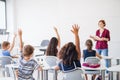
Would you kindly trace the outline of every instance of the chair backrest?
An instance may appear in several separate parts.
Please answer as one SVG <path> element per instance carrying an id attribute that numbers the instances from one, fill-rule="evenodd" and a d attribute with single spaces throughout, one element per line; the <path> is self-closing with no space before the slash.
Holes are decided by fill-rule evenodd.
<path id="1" fill-rule="evenodd" d="M 40 43 L 40 47 L 44 47 L 48 46 L 49 42 L 49 40 L 42 40 L 41 45 Z"/>
<path id="2" fill-rule="evenodd" d="M 0 58 L 0 63 L 3 68 L 5 68 L 5 65 L 10 64 L 11 64 L 12 60 L 12 58 L 7 56 L 3 56 L 1 57 Z"/>
<path id="3" fill-rule="evenodd" d="M 62 80 L 85 80 L 84 71 L 81 69 L 76 69 L 76 70 L 68 72 L 62 73 L 63 75 L 62 74 L 63 78 Z"/>
<path id="4" fill-rule="evenodd" d="M 10 71 L 9 73 L 8 68 L 6 68 L 4 67 L 8 64 L 11 64 L 12 60 L 12 58 L 7 56 L 1 56 L 0 59 L 0 64 L 3 74 L 3 76 L 9 75 Z M 5 75 L 5 73 L 6 73 L 6 74 Z"/>
<path id="5" fill-rule="evenodd" d="M 58 61 L 57 57 L 53 56 L 45 56 L 45 59 L 46 63 L 50 66 L 48 67 L 53 67 L 57 65 L 57 61 Z"/>
<path id="6" fill-rule="evenodd" d="M 53 56 L 41 56 L 37 59 L 39 59 L 41 65 L 45 67 L 51 67 L 49 68 L 56 66 L 57 65 L 57 61 L 58 61 L 57 57 Z"/>
<path id="7" fill-rule="evenodd" d="M 100 64 L 100 59 L 96 57 L 87 57 L 85 60 L 85 62 L 93 64 Z"/>

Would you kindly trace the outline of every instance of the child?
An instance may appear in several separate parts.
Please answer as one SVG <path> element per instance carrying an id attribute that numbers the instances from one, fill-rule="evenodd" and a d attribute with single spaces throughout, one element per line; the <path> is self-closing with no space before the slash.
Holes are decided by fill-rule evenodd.
<path id="1" fill-rule="evenodd" d="M 54 27 L 54 30 L 57 36 L 57 39 L 56 37 L 52 37 L 47 48 L 46 52 L 46 56 L 54 56 L 58 57 L 58 52 L 60 51 L 58 51 L 60 48 L 60 37 L 58 31 L 56 27 Z"/>
<path id="2" fill-rule="evenodd" d="M 11 45 L 9 44 L 11 43 L 7 41 L 3 41 L 2 46 L 2 52 L 1 56 L 9 56 L 13 58 L 17 58 L 17 56 L 11 56 L 11 52 L 14 46 L 15 42 L 16 34 L 14 34 L 13 41 Z"/>
<path id="3" fill-rule="evenodd" d="M 98 53 L 97 54 L 95 50 L 92 50 L 93 43 L 92 42 L 90 39 L 88 39 L 85 44 L 87 47 L 87 49 L 83 50 L 83 56 L 84 60 L 88 57 L 96 57 L 96 56 L 101 59 L 102 58 Z M 96 76 L 97 75 L 93 75 L 92 78 L 94 80 Z M 88 74 L 85 74 L 86 80 L 88 80 L 87 75 Z"/>
<path id="4" fill-rule="evenodd" d="M 59 54 L 61 61 L 62 62 L 59 62 L 58 66 L 55 67 L 55 70 L 60 70 L 64 72 L 64 71 L 68 71 L 76 69 L 76 67 L 81 67 L 80 59 L 81 55 L 80 48 L 79 35 L 78 36 L 79 29 L 78 24 L 77 26 L 76 24 L 72 26 L 73 30 L 71 30 L 73 33 L 75 37 L 75 45 L 71 42 L 68 43 L 63 46 L 60 51 Z"/>
<path id="5" fill-rule="evenodd" d="M 34 70 L 39 69 L 37 70 L 42 70 L 42 69 L 37 62 L 33 59 L 32 60 L 34 49 L 31 45 L 25 45 L 23 48 L 22 39 L 22 32 L 19 28 L 18 34 L 19 34 L 20 43 L 20 47 L 21 53 L 22 53 L 21 58 L 19 62 L 18 74 L 17 77 L 18 75 L 18 80 L 36 80 L 33 78 L 33 74 Z"/>

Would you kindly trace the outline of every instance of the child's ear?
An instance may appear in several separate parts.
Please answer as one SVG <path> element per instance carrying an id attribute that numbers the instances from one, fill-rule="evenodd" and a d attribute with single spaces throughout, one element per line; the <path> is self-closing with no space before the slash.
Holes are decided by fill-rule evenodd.
<path id="1" fill-rule="evenodd" d="M 33 54 L 31 54 L 30 57 L 33 57 Z"/>

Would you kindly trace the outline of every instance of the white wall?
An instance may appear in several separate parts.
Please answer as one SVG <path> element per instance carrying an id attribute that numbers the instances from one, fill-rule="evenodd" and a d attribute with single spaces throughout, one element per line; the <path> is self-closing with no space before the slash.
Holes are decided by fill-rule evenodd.
<path id="1" fill-rule="evenodd" d="M 115 56 L 115 55 L 119 55 L 120 41 L 120 37 L 118 37 L 120 28 L 119 29 L 120 23 L 120 0 L 7 0 L 9 5 L 11 4 L 10 1 L 14 1 L 15 5 L 14 6 L 14 11 L 13 11 L 15 15 L 13 15 L 15 19 L 14 23 L 15 27 L 14 26 L 15 29 L 19 27 L 21 27 L 23 30 L 23 38 L 25 43 L 29 43 L 33 45 L 39 45 L 41 40 L 44 39 L 49 39 L 53 36 L 55 36 L 53 29 L 53 26 L 57 26 L 58 27 L 62 42 L 62 45 L 67 42 L 69 41 L 73 41 L 74 39 L 72 33 L 70 32 L 71 26 L 71 25 L 76 23 L 80 25 L 80 32 L 81 44 L 82 50 L 84 47 L 84 43 L 86 39 L 88 39 L 90 34 L 92 34 L 94 35 L 96 30 L 98 27 L 98 21 L 101 19 L 105 19 L 107 25 L 106 28 L 108 28 L 110 30 L 111 34 L 111 40 L 109 44 L 109 49 L 110 53 L 108 54 Z"/>

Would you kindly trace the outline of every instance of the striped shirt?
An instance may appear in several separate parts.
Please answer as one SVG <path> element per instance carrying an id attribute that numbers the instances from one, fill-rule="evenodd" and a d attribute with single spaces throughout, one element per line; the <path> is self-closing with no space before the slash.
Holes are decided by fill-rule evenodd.
<path id="1" fill-rule="evenodd" d="M 33 78 L 33 74 L 34 70 L 38 69 L 39 65 L 34 59 L 30 59 L 29 61 L 24 60 L 22 56 L 19 62 L 18 75 L 18 80 L 36 80 Z"/>

